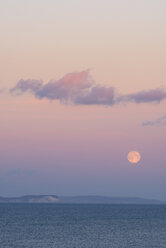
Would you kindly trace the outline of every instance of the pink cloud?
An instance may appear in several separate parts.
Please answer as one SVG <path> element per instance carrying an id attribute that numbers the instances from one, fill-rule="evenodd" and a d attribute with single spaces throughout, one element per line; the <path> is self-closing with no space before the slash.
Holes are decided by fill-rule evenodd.
<path id="1" fill-rule="evenodd" d="M 135 92 L 137 93 L 123 95 L 123 94 L 117 96 L 114 87 L 110 86 L 111 87 L 106 87 L 101 85 L 97 85 L 91 77 L 88 69 L 84 71 L 69 73 L 65 75 L 65 76 L 58 80 L 52 80 L 45 84 L 40 80 L 25 80 L 21 79 L 14 88 L 9 91 L 12 93 L 22 94 L 26 92 L 31 92 L 36 98 L 41 99 L 45 98 L 52 100 L 59 100 L 59 101 L 67 104 L 84 105 L 105 105 L 112 106 L 121 102 L 123 103 L 125 102 L 146 103 L 156 102 L 159 103 L 165 99 L 166 99 L 166 92 L 163 88 L 152 89 L 147 91 Z"/>

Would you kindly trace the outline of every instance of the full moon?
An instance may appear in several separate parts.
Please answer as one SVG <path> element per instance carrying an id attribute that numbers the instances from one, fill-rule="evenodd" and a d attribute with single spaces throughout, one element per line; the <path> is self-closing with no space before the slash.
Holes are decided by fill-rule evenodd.
<path id="1" fill-rule="evenodd" d="M 128 153 L 128 157 L 127 157 L 129 162 L 132 163 L 138 163 L 140 161 L 141 157 L 140 153 L 136 151 L 131 151 Z"/>

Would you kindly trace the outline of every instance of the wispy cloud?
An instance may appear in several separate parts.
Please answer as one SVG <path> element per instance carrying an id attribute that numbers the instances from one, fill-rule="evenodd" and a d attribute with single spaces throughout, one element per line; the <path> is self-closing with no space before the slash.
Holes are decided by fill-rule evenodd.
<path id="1" fill-rule="evenodd" d="M 147 91 L 143 91 L 132 94 L 124 95 L 123 97 L 123 95 L 119 97 L 119 99 L 120 101 L 129 102 L 142 103 L 155 102 L 159 103 L 163 100 L 166 99 L 166 91 L 163 90 L 165 89 L 159 88 L 150 90 Z"/>
<path id="2" fill-rule="evenodd" d="M 146 121 L 141 124 L 144 126 L 162 126 L 166 125 L 166 115 L 163 116 L 158 118 L 153 121 Z"/>
<path id="3" fill-rule="evenodd" d="M 25 80 L 21 79 L 17 84 L 15 87 L 10 90 L 11 93 L 16 92 L 18 94 L 23 94 L 25 92 L 30 91 L 33 92 L 31 93 L 36 92 L 42 88 L 43 84 L 44 83 L 40 80 Z"/>
<path id="4" fill-rule="evenodd" d="M 21 79 L 14 88 L 10 89 L 10 93 L 22 94 L 26 92 L 29 92 L 35 96 L 36 98 L 41 99 L 45 98 L 51 100 L 58 100 L 63 103 L 69 104 L 82 105 L 105 105 L 112 106 L 119 103 L 131 102 L 140 103 L 147 103 L 154 102 L 159 103 L 165 99 L 166 99 L 166 92 L 164 89 L 160 88 L 144 91 L 139 92 L 131 94 L 121 95 L 117 95 L 114 87 L 110 86 L 110 87 L 103 86 L 101 85 L 97 85 L 90 75 L 90 71 L 88 70 L 79 72 L 75 72 L 67 74 L 59 80 L 52 80 L 45 84 L 44 84 L 42 80 L 25 80 Z"/>

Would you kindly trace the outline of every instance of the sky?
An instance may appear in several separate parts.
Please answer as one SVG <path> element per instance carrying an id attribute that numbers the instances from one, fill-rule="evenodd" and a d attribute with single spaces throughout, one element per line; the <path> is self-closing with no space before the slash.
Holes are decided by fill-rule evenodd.
<path id="1" fill-rule="evenodd" d="M 0 1 L 0 30 L 1 34 L 0 45 L 0 112 L 1 116 L 0 125 L 0 196 L 18 196 L 26 194 L 86 195 L 129 196 L 150 198 L 166 200 L 165 188 L 166 184 L 166 76 L 165 70 L 166 58 L 166 2 L 162 0 L 113 0 L 41 0 L 28 0 Z M 133 150 L 138 151 L 141 155 L 141 160 L 136 164 L 131 164 L 127 159 L 127 154 Z"/>

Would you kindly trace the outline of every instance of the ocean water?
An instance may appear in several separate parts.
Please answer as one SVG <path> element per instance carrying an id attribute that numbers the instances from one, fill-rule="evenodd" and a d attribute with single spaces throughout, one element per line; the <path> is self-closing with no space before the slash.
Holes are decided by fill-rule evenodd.
<path id="1" fill-rule="evenodd" d="M 91 205 L 85 204 L 79 205 L 61 204 L 57 205 L 49 204 L 0 204 L 0 248 L 166 248 L 166 206 L 162 205 Z"/>

